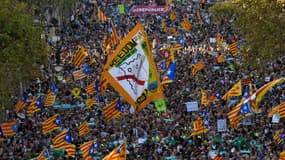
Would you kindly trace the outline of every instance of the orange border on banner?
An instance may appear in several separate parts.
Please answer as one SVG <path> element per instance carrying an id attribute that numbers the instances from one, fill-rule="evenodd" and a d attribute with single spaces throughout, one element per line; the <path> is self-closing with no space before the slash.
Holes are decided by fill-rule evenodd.
<path id="1" fill-rule="evenodd" d="M 148 38 L 141 23 L 138 23 L 133 29 L 132 31 L 127 34 L 127 35 L 122 41 L 113 53 L 114 54 L 109 55 L 107 62 L 105 66 L 107 67 L 106 77 L 111 85 L 116 91 L 120 93 L 123 98 L 130 104 L 135 107 L 135 110 L 139 110 L 142 109 L 148 104 L 153 101 L 157 99 L 164 98 L 164 96 L 161 90 L 160 80 L 154 66 L 155 66 L 154 60 L 152 54 L 149 43 Z M 139 106 L 137 106 L 135 100 L 134 101 L 128 92 L 128 90 L 124 89 L 116 79 L 114 79 L 112 75 L 108 72 L 109 66 L 112 61 L 118 54 L 121 50 L 133 37 L 139 31 L 141 31 L 143 36 L 144 37 L 147 44 L 148 57 L 148 61 L 156 80 L 157 80 L 158 84 L 157 92 L 147 96 L 146 100 L 142 102 Z"/>

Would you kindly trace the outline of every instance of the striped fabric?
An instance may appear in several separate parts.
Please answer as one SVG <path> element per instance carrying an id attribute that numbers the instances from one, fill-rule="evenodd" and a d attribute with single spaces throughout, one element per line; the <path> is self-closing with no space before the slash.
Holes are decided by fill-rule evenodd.
<path id="1" fill-rule="evenodd" d="M 101 160 L 126 160 L 126 141 L 124 141 L 124 144 L 119 146 L 118 146 L 114 149 L 106 156 Z"/>
<path id="2" fill-rule="evenodd" d="M 208 128 L 203 125 L 204 121 L 202 118 L 197 118 L 199 119 L 195 120 L 193 124 L 194 130 L 191 134 L 190 137 L 193 136 L 200 135 L 198 134 L 204 133 L 208 131 Z"/>
<path id="3" fill-rule="evenodd" d="M 239 123 L 238 122 L 241 118 L 242 120 L 242 115 L 239 114 L 240 109 L 243 103 L 241 102 L 238 104 L 233 108 L 232 109 L 227 115 L 228 115 L 228 118 L 231 124 Z"/>
<path id="4" fill-rule="evenodd" d="M 79 132 L 79 135 L 80 137 L 84 135 L 89 133 L 89 129 L 87 121 L 84 121 L 78 128 Z"/>
<path id="5" fill-rule="evenodd" d="M 25 98 L 22 98 L 18 100 L 15 106 L 15 112 L 18 113 L 24 106 L 25 108 L 26 102 Z"/>
<path id="6" fill-rule="evenodd" d="M 180 24 L 188 33 L 192 27 L 191 23 L 188 21 L 186 17 L 184 17 L 182 22 Z"/>
<path id="7" fill-rule="evenodd" d="M 56 98 L 56 94 L 54 92 L 49 89 L 45 99 L 44 104 L 45 107 L 52 106 L 54 103 Z"/>
<path id="8" fill-rule="evenodd" d="M 247 85 L 251 83 L 251 77 L 248 77 L 241 79 L 242 85 Z"/>
<path id="9" fill-rule="evenodd" d="M 57 136 L 52 139 L 53 145 L 54 145 L 54 149 L 58 150 L 59 149 L 65 148 L 66 144 L 64 139 L 66 135 L 68 132 L 68 130 L 65 130 L 63 131 L 57 135 Z"/>
<path id="10" fill-rule="evenodd" d="M 66 150 L 68 156 L 73 157 L 75 157 L 75 153 L 76 147 L 74 144 L 71 144 L 72 139 L 71 134 L 72 133 L 68 130 L 64 130 L 66 131 L 63 131 L 57 135 L 57 136 L 52 139 L 54 149 L 57 150 L 61 149 L 65 149 L 65 152 Z"/>
<path id="11" fill-rule="evenodd" d="M 87 53 L 83 47 L 79 47 L 78 51 L 76 53 L 75 57 L 73 59 L 73 64 L 76 66 L 81 67 L 82 64 L 84 60 L 88 55 Z"/>
<path id="12" fill-rule="evenodd" d="M 101 93 L 105 93 L 106 89 L 107 89 L 108 81 L 105 76 L 105 72 L 104 70 L 101 74 L 100 80 L 99 84 Z"/>
<path id="13" fill-rule="evenodd" d="M 90 98 L 85 101 L 86 109 L 91 109 L 91 107 L 97 104 L 97 102 L 95 98 Z"/>
<path id="14" fill-rule="evenodd" d="M 235 55 L 239 52 L 238 47 L 238 41 L 235 42 L 229 45 L 229 49 L 231 54 L 234 55 Z"/>
<path id="15" fill-rule="evenodd" d="M 66 144 L 65 150 L 67 154 L 67 156 L 74 158 L 75 158 L 76 150 L 76 145 L 72 144 Z"/>
<path id="16" fill-rule="evenodd" d="M 100 10 L 102 9 L 98 8 L 98 20 L 101 22 L 106 22 L 107 20 L 107 18 L 103 12 L 103 11 Z"/>
<path id="17" fill-rule="evenodd" d="M 77 70 L 73 72 L 73 76 L 75 81 L 85 78 L 87 75 L 83 73 L 82 69 L 78 69 L 80 70 Z"/>
<path id="18" fill-rule="evenodd" d="M 205 67 L 204 62 L 203 64 L 202 60 L 199 61 L 195 64 L 192 65 L 192 77 L 194 77 L 198 71 L 199 71 Z"/>
<path id="19" fill-rule="evenodd" d="M 38 160 L 46 160 L 50 159 L 50 156 L 47 148 L 44 148 L 37 158 L 35 159 Z"/>
<path id="20" fill-rule="evenodd" d="M 201 103 L 202 105 L 207 106 L 208 104 L 206 91 L 202 89 L 201 90 Z"/>
<path id="21" fill-rule="evenodd" d="M 105 118 L 106 121 L 109 121 L 114 118 L 119 118 L 121 115 L 121 111 L 116 108 L 119 100 L 119 98 L 118 98 L 111 103 L 105 107 L 104 106 L 103 111 Z"/>
<path id="22" fill-rule="evenodd" d="M 239 81 L 222 97 L 222 99 L 227 100 L 229 100 L 229 97 L 234 96 L 238 96 L 242 95 L 242 92 L 241 81 Z"/>
<path id="23" fill-rule="evenodd" d="M 283 136 L 282 133 L 279 133 L 282 131 L 278 130 L 277 130 L 274 135 L 273 138 L 277 143 L 277 144 L 281 144 L 283 140 Z"/>
<path id="24" fill-rule="evenodd" d="M 19 123 L 15 120 L 10 120 L 10 121 L 0 124 L 0 125 L 2 132 L 3 136 L 11 136 L 15 135 L 17 130 L 18 124 Z"/>
<path id="25" fill-rule="evenodd" d="M 257 107 L 259 103 L 267 92 L 267 91 L 276 85 L 284 81 L 285 79 L 285 78 L 280 78 L 276 80 L 274 80 L 266 84 L 260 88 L 255 92 L 256 100 L 256 101 Z"/>
<path id="26" fill-rule="evenodd" d="M 280 118 L 284 118 L 285 116 L 285 102 L 282 103 L 276 106 L 272 109 L 273 110 L 268 113 L 268 117 L 270 118 L 275 114 L 279 114 L 280 116 Z"/>
<path id="27" fill-rule="evenodd" d="M 34 98 L 28 108 L 26 112 L 28 115 L 31 115 L 40 110 L 43 108 L 43 101 L 42 97 L 37 97 L 39 98 Z"/>
<path id="28" fill-rule="evenodd" d="M 38 110 L 40 109 L 34 105 L 37 103 L 37 98 L 33 98 L 31 102 L 28 107 L 27 111 L 25 112 L 28 114 L 32 114 Z"/>
<path id="29" fill-rule="evenodd" d="M 279 159 L 277 160 L 285 160 L 285 151 L 282 151 L 279 155 Z"/>
<path id="30" fill-rule="evenodd" d="M 55 114 L 55 115 L 46 120 L 42 123 L 42 133 L 45 134 L 46 134 L 60 128 L 61 127 L 61 123 L 60 121 L 61 119 L 59 115 L 57 114 Z"/>
<path id="31" fill-rule="evenodd" d="M 222 156 L 221 158 L 217 153 L 213 160 L 223 160 Z"/>
<path id="32" fill-rule="evenodd" d="M 95 139 L 91 141 L 85 143 L 80 146 L 80 149 L 82 153 L 83 160 L 93 160 L 93 155 L 97 153 L 97 149 L 96 151 L 95 146 L 94 147 L 91 145 L 95 145 L 97 141 L 97 139 Z"/>
<path id="33" fill-rule="evenodd" d="M 116 45 L 119 41 L 119 37 L 118 37 L 116 29 L 112 21 L 111 22 L 111 27 L 112 25 L 111 29 L 112 27 L 111 41 L 112 45 Z"/>
<path id="34" fill-rule="evenodd" d="M 85 89 L 85 91 L 89 94 L 96 93 L 95 84 L 96 86 L 96 80 L 95 80 L 89 84 Z"/>

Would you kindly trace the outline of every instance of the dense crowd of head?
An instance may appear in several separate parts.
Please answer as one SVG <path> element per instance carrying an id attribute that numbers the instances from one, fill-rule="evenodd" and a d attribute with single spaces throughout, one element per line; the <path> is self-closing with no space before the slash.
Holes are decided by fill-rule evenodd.
<path id="1" fill-rule="evenodd" d="M 43 65 L 37 79 L 28 86 L 24 93 L 30 99 L 41 93 L 46 93 L 51 82 L 55 82 L 59 91 L 55 102 L 59 104 L 73 104 L 77 105 L 84 104 L 86 99 L 94 96 L 86 93 L 84 88 L 94 80 L 100 78 L 101 68 L 104 62 L 104 56 L 109 54 L 102 49 L 103 38 L 107 31 L 108 24 L 99 22 L 96 16 L 96 12 L 98 5 L 108 17 L 114 21 L 118 33 L 122 38 L 139 22 L 143 23 L 150 40 L 157 38 L 160 47 L 178 41 L 181 35 L 185 34 L 185 47 L 176 53 L 177 66 L 174 83 L 169 83 L 164 92 L 167 108 L 166 113 L 161 114 L 157 112 L 153 104 L 148 105 L 133 118 L 132 111 L 119 118 L 106 123 L 101 109 L 115 99 L 119 95 L 109 86 L 105 94 L 98 93 L 99 102 L 90 109 L 83 108 L 65 109 L 58 109 L 51 107 L 47 107 L 31 116 L 20 116 L 12 111 L 7 111 L 6 119 L 18 119 L 20 123 L 17 134 L 0 142 L 0 159 L 30 159 L 38 156 L 44 146 L 48 148 L 54 159 L 68 159 L 59 152 L 53 152 L 52 139 L 60 130 L 45 135 L 41 133 L 43 121 L 57 113 L 62 117 L 62 129 L 71 129 L 73 137 L 73 142 L 77 147 L 77 159 L 82 158 L 78 147 L 83 143 L 96 138 L 101 146 L 97 157 L 102 157 L 110 152 L 124 136 L 127 140 L 127 159 L 133 160 L 135 159 L 156 160 L 170 157 L 183 160 L 196 159 L 211 159 L 211 153 L 215 152 L 225 159 L 257 159 L 261 156 L 265 159 L 276 159 L 284 148 L 283 144 L 276 144 L 273 139 L 274 132 L 285 127 L 282 120 L 278 123 L 271 123 L 271 119 L 266 116 L 271 108 L 285 101 L 285 84 L 281 83 L 272 89 L 264 98 L 259 106 L 259 113 L 246 118 L 252 123 L 247 125 L 243 124 L 234 129 L 230 128 L 224 132 L 217 132 L 217 119 L 227 119 L 227 113 L 236 105 L 222 100 L 216 101 L 208 105 L 209 131 L 198 136 L 189 137 L 193 129 L 193 122 L 202 115 L 201 95 L 200 90 L 206 90 L 208 95 L 225 94 L 238 80 L 249 77 L 255 90 L 272 80 L 285 76 L 285 59 L 281 58 L 263 65 L 261 70 L 256 70 L 251 67 L 244 69 L 240 60 L 242 55 L 232 56 L 227 49 L 223 51 L 226 57 L 225 63 L 217 63 L 216 56 L 218 48 L 217 42 L 211 43 L 210 39 L 220 33 L 226 45 L 238 40 L 243 40 L 239 35 L 235 35 L 231 27 L 232 19 L 225 17 L 222 22 L 214 23 L 211 18 L 207 4 L 199 8 L 199 3 L 190 1 L 176 2 L 171 5 L 177 17 L 176 21 L 171 21 L 168 14 L 162 15 L 140 15 L 134 16 L 127 13 L 133 4 L 125 4 L 125 14 L 121 16 L 116 9 L 117 5 L 103 1 L 98 2 L 96 8 L 87 2 L 79 4 L 75 12 L 68 21 L 63 23 L 59 33 L 60 41 L 52 42 L 47 39 L 50 49 L 53 51 L 49 57 L 49 65 Z M 89 54 L 87 61 L 94 57 L 97 61 L 91 65 L 88 77 L 78 81 L 74 81 L 71 73 L 77 69 L 71 62 L 78 45 L 84 46 Z M 191 65 L 194 58 L 203 60 L 205 67 L 194 78 L 191 74 Z M 90 123 L 90 133 L 82 137 L 78 136 L 78 127 L 85 119 Z M 179 25 L 179 21 L 185 15 L 192 25 L 191 32 L 185 32 Z M 200 110 L 196 112 L 187 112 L 185 103 L 190 101 L 198 101 Z M 177 27 L 177 36 L 165 31 L 161 25 L 164 21 L 170 27 Z M 72 89 L 76 87 L 81 88 L 80 98 L 73 98 Z M 163 58 L 159 54 L 154 53 L 156 62 Z M 124 102 L 125 109 L 129 111 L 131 106 Z M 197 18 L 198 8 L 201 15 L 202 21 Z M 59 71 L 55 70 L 56 65 L 63 68 Z M 25 114 L 25 108 L 19 112 Z M 169 35 L 175 38 L 169 39 Z"/>

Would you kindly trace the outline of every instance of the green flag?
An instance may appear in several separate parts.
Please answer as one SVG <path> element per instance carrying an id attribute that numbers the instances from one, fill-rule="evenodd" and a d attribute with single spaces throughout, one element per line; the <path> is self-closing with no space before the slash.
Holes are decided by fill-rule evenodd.
<path id="1" fill-rule="evenodd" d="M 158 112 L 162 112 L 166 111 L 166 103 L 164 99 L 159 99 L 155 101 L 155 108 L 156 108 Z"/>
<path id="2" fill-rule="evenodd" d="M 120 14 L 124 14 L 125 13 L 124 4 L 120 4 L 118 5 L 119 11 Z"/>

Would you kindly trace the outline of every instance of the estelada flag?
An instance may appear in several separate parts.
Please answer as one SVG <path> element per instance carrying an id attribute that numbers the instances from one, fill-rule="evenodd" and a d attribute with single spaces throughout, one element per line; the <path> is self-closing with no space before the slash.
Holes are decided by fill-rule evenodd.
<path id="1" fill-rule="evenodd" d="M 234 96 L 238 96 L 242 95 L 242 92 L 241 81 L 239 81 L 222 97 L 222 99 L 227 100 L 229 100 L 229 97 Z"/>
<path id="2" fill-rule="evenodd" d="M 84 60 L 88 55 L 84 48 L 85 47 L 80 46 L 79 47 L 76 53 L 74 58 L 73 59 L 73 64 L 76 66 L 81 67 L 82 64 Z"/>

